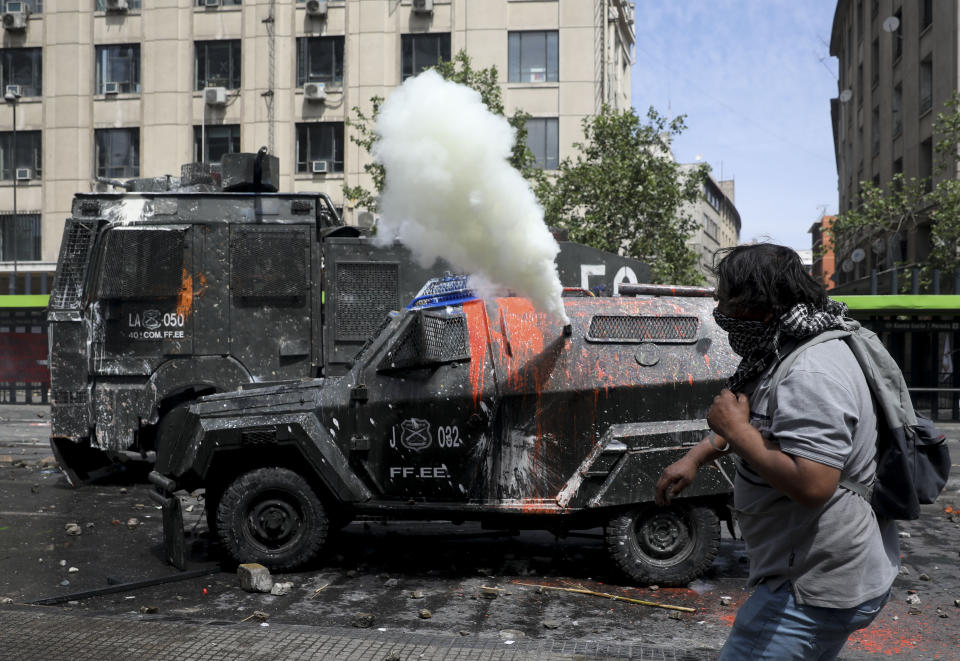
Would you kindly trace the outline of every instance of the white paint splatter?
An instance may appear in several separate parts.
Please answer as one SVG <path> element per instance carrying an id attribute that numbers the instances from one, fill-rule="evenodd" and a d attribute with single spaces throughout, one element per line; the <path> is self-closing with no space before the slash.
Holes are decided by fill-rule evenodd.
<path id="1" fill-rule="evenodd" d="M 383 244 L 399 238 L 425 268 L 441 257 L 472 276 L 471 285 L 487 294 L 504 287 L 531 299 L 536 307 L 568 323 L 555 259 L 560 248 L 543 221 L 543 211 L 526 181 L 508 162 L 514 140 L 514 131 L 505 118 L 490 113 L 474 89 L 447 81 L 431 70 L 409 79 L 386 99 L 376 126 L 380 139 L 374 146 L 374 155 L 386 168 L 386 184 L 380 200 L 381 218 L 376 239 Z"/>

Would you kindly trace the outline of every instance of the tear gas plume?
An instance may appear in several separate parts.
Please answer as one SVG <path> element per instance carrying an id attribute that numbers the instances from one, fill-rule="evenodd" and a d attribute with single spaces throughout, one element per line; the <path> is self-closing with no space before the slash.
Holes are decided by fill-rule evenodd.
<path id="1" fill-rule="evenodd" d="M 408 80 L 385 100 L 377 124 L 378 139 L 373 155 L 386 167 L 386 184 L 381 196 L 377 239 L 385 243 L 398 238 L 424 267 L 441 257 L 472 276 L 472 282 L 482 290 L 496 285 L 531 299 L 537 308 L 569 323 L 562 301 L 562 287 L 554 260 L 560 248 L 543 221 L 543 211 L 526 181 L 508 162 L 514 140 L 514 131 L 505 118 L 490 113 L 476 90 L 445 80 L 432 70 Z"/>

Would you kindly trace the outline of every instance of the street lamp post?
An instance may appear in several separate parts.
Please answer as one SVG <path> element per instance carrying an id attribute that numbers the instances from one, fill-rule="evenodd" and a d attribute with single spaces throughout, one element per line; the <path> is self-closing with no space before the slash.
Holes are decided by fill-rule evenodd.
<path id="1" fill-rule="evenodd" d="M 9 288 L 10 294 L 15 294 L 18 275 L 17 235 L 18 227 L 17 202 L 17 179 L 16 175 L 17 161 L 17 131 L 16 112 L 17 102 L 21 95 L 14 90 L 12 90 L 8 87 L 5 91 L 4 100 L 11 104 L 13 116 L 11 172 L 13 176 L 13 230 L 10 234 L 13 240 L 12 250 L 14 263 L 13 275 L 10 281 Z"/>

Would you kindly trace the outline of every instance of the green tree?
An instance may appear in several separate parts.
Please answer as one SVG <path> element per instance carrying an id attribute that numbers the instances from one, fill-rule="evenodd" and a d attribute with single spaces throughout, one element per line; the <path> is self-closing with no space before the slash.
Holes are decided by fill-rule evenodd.
<path id="1" fill-rule="evenodd" d="M 634 257 L 650 264 L 655 282 L 679 284 L 703 284 L 703 278 L 697 268 L 697 254 L 685 244 L 697 227 L 696 221 L 684 211 L 685 204 L 695 202 L 700 196 L 708 168 L 702 165 L 687 171 L 672 159 L 668 142 L 686 128 L 682 116 L 669 120 L 650 108 L 644 123 L 632 108 L 620 112 L 605 106 L 598 115 L 585 118 L 582 123 L 585 140 L 575 144 L 576 156 L 562 160 L 555 178 L 542 180 L 535 190 L 544 206 L 547 224 L 567 229 L 572 240 L 606 251 Z"/>
<path id="2" fill-rule="evenodd" d="M 433 68 L 445 79 L 471 88 L 479 92 L 482 101 L 492 113 L 506 117 L 501 88 L 498 82 L 499 75 L 496 66 L 478 69 L 473 67 L 471 59 L 462 49 L 449 61 L 441 61 Z M 526 143 L 527 135 L 526 123 L 531 115 L 521 110 L 506 118 L 516 133 L 510 161 L 512 165 L 535 186 L 544 180 L 543 171 L 537 167 L 536 159 Z M 354 130 L 349 139 L 370 154 L 377 137 L 375 126 L 384 98 L 375 95 L 371 100 L 371 110 L 369 116 L 359 107 L 352 108 L 352 115 L 345 123 Z M 377 209 L 377 196 L 383 189 L 385 182 L 384 166 L 376 162 L 368 162 L 363 169 L 372 179 L 374 191 L 368 190 L 361 186 L 343 186 L 345 198 L 353 201 L 356 206 L 373 210 Z"/>

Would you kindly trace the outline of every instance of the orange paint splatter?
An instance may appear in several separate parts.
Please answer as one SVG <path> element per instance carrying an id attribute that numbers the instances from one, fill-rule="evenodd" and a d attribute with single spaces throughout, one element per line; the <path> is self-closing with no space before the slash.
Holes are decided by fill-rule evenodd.
<path id="1" fill-rule="evenodd" d="M 193 285 L 193 278 L 184 267 L 182 274 L 182 284 L 178 296 L 176 312 L 186 320 L 191 312 L 194 294 Z"/>
<path id="2" fill-rule="evenodd" d="M 483 389 L 485 357 L 488 343 L 487 336 L 488 319 L 485 306 L 481 300 L 466 302 L 463 306 L 467 321 L 471 357 L 470 364 L 470 379 L 475 409 Z"/>

